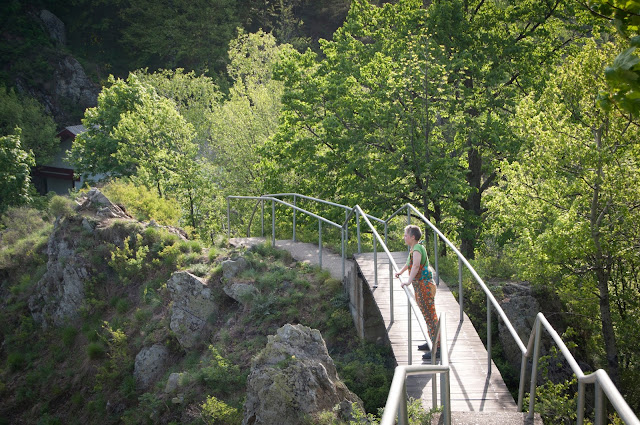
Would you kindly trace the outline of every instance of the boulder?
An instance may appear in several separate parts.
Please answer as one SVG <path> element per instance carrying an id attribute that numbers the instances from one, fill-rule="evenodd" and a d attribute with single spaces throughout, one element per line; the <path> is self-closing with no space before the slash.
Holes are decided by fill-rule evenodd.
<path id="1" fill-rule="evenodd" d="M 62 231 L 59 226 L 49 237 L 47 248 L 48 259 L 46 272 L 36 285 L 34 293 L 28 300 L 29 308 L 34 321 L 46 329 L 50 325 L 60 326 L 69 320 L 75 319 L 79 314 L 80 309 L 85 305 L 85 295 L 84 286 L 89 274 L 82 258 L 76 255 L 72 242 L 63 239 Z"/>
<path id="2" fill-rule="evenodd" d="M 171 373 L 168 378 L 167 383 L 165 387 L 165 393 L 170 394 L 175 392 L 182 387 L 187 379 L 188 375 L 185 373 Z"/>
<path id="3" fill-rule="evenodd" d="M 209 318 L 218 314 L 219 308 L 215 301 L 211 290 L 205 282 L 191 273 L 181 271 L 173 274 L 166 285 L 168 289 L 172 300 L 170 328 L 175 334 L 181 346 L 186 350 L 192 349 L 206 340 L 211 330 L 207 325 Z"/>
<path id="4" fill-rule="evenodd" d="M 267 346 L 253 359 L 247 385 L 247 392 L 244 413 L 243 425 L 257 425 L 268 424 L 293 425 L 302 423 L 303 417 L 333 409 L 335 405 L 357 403 L 362 407 L 362 401 L 347 388 L 339 378 L 333 361 L 329 355 L 325 343 L 318 330 L 311 329 L 302 325 L 293 325 L 287 324 L 278 330 L 276 335 L 269 336 Z"/>
<path id="5" fill-rule="evenodd" d="M 529 339 L 535 320 L 537 314 L 540 310 L 540 306 L 537 300 L 534 296 L 528 283 L 524 282 L 516 283 L 510 282 L 501 287 L 504 295 L 503 298 L 499 303 L 524 345 L 528 344 Z M 503 349 L 504 354 L 510 364 L 515 370 L 519 371 L 521 366 L 521 352 L 504 322 L 499 317 L 499 336 Z M 547 352 L 542 351 L 541 356 Z"/>
<path id="6" fill-rule="evenodd" d="M 150 347 L 145 347 L 136 355 L 134 367 L 134 376 L 137 387 L 143 390 L 147 389 L 158 379 L 165 373 L 167 367 L 169 356 L 169 350 L 163 345 L 157 343 Z"/>
<path id="7" fill-rule="evenodd" d="M 258 289 L 253 285 L 245 283 L 232 283 L 223 287 L 223 291 L 230 297 L 239 303 L 244 305 L 251 301 L 256 294 L 258 294 Z"/>
<path id="8" fill-rule="evenodd" d="M 229 279 L 235 276 L 242 271 L 247 268 L 248 264 L 247 260 L 243 257 L 241 257 L 236 260 L 226 260 L 221 263 L 223 274 L 223 278 Z"/>

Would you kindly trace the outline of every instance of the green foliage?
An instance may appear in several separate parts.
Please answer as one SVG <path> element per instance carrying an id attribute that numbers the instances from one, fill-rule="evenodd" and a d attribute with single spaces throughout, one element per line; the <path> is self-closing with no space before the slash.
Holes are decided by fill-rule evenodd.
<path id="1" fill-rule="evenodd" d="M 124 239 L 124 245 L 122 249 L 117 246 L 111 254 L 111 259 L 108 263 L 116 272 L 120 278 L 121 282 L 125 284 L 129 283 L 131 279 L 137 276 L 145 270 L 147 266 L 147 258 L 149 251 L 149 247 L 143 243 L 143 236 L 137 233 L 135 243 L 132 244 L 129 236 Z"/>
<path id="2" fill-rule="evenodd" d="M 203 0 L 190 1 L 180 0 L 176 2 L 142 0 L 128 4 L 121 12 L 126 25 L 122 34 L 122 44 L 137 53 L 136 66 L 161 66 L 169 68 L 181 67 L 202 72 L 210 71 L 217 72 L 223 70 L 226 62 L 226 50 L 228 41 L 233 37 L 233 32 L 238 24 L 236 12 L 235 1 L 224 0 L 213 3 Z"/>
<path id="3" fill-rule="evenodd" d="M 213 396 L 208 396 L 205 402 L 201 406 L 201 416 L 205 424 L 211 425 L 220 424 L 234 424 L 239 422 L 241 418 L 241 414 L 238 410 L 230 406 Z"/>
<path id="4" fill-rule="evenodd" d="M 104 346 L 101 342 L 90 342 L 88 346 L 87 347 L 87 352 L 89 359 L 94 360 L 103 359 L 106 353 L 106 350 Z"/>
<path id="5" fill-rule="evenodd" d="M 19 135 L 21 148 L 27 152 L 32 151 L 35 164 L 42 165 L 50 161 L 58 150 L 61 142 L 56 136 L 56 125 L 52 118 L 45 112 L 43 106 L 35 99 L 25 96 L 18 95 L 13 89 L 8 89 L 0 83 L 0 136 L 15 134 L 16 127 L 20 129 Z M 5 169 L 5 166 L 0 166 L 0 169 Z"/>
<path id="6" fill-rule="evenodd" d="M 64 218 L 69 216 L 73 214 L 74 210 L 73 208 L 75 204 L 72 200 L 67 197 L 61 196 L 56 195 L 51 198 L 49 202 L 49 207 L 48 209 L 50 214 L 55 217 L 60 217 Z"/>
<path id="7" fill-rule="evenodd" d="M 31 199 L 30 190 L 30 168 L 36 164 L 31 150 L 23 150 L 20 140 L 20 130 L 16 135 L 0 136 L 0 212 L 4 211 L 10 206 L 28 203 Z"/>
<path id="8" fill-rule="evenodd" d="M 140 221 L 147 221 L 154 220 L 160 224 L 165 225 L 178 226 L 181 214 L 181 210 L 179 205 L 175 199 L 165 197 L 161 198 L 156 191 L 150 189 L 143 185 L 135 184 L 133 181 L 124 179 L 116 179 L 111 181 L 101 189 L 106 196 L 114 203 L 125 206 L 126 210 Z"/>
<path id="9" fill-rule="evenodd" d="M 100 336 L 102 343 L 100 345 L 104 351 L 96 358 L 100 358 L 106 354 L 107 360 L 98 369 L 96 376 L 96 383 L 94 389 L 99 391 L 107 388 L 116 386 L 126 374 L 130 373 L 133 365 L 131 357 L 128 352 L 127 336 L 122 329 L 114 329 L 106 320 L 103 325 L 103 332 Z"/>
<path id="10" fill-rule="evenodd" d="M 45 247 L 52 228 L 52 224 L 45 221 L 42 212 L 28 207 L 9 208 L 2 216 L 1 221 L 2 225 L 5 229 L 0 233 L 0 268 L 7 269 L 22 265 L 28 264 L 32 267 L 36 267 L 40 264 L 46 264 L 46 259 L 42 252 Z"/>
<path id="11" fill-rule="evenodd" d="M 358 395 L 364 402 L 364 407 L 367 412 L 376 412 L 385 405 L 393 377 L 393 370 L 387 362 L 390 356 L 388 348 L 379 346 L 372 343 L 366 343 L 344 356 L 336 365 L 339 375 L 349 389 Z"/>
<path id="12" fill-rule="evenodd" d="M 604 71 L 604 75 L 607 81 L 609 90 L 602 90 L 598 98 L 600 105 L 610 110 L 614 104 L 626 112 L 637 118 L 640 113 L 640 100 L 638 96 L 640 89 L 640 59 L 635 51 L 640 44 L 640 21 L 638 12 L 640 11 L 640 2 L 633 0 L 584 0 L 580 1 L 597 16 L 608 20 L 623 38 L 629 47 L 620 52 Z"/>
<path id="13" fill-rule="evenodd" d="M 218 349 L 214 346 L 210 345 L 206 354 L 201 362 L 198 370 L 197 379 L 208 387 L 210 391 L 220 394 L 230 394 L 244 387 L 247 378 L 247 374 L 239 369 L 239 367 L 223 357 Z"/>
<path id="14" fill-rule="evenodd" d="M 563 302 L 566 314 L 581 318 L 582 332 L 590 337 L 583 344 L 606 349 L 606 361 L 601 350 L 590 350 L 593 362 L 605 365 L 615 381 L 619 372 L 615 357 L 636 358 L 635 350 L 623 342 L 638 339 L 638 330 L 622 325 L 640 313 L 640 305 L 635 301 L 638 287 L 634 271 L 639 265 L 637 256 L 629 254 L 640 238 L 635 222 L 639 219 L 635 206 L 640 182 L 640 158 L 635 142 L 640 135 L 637 126 L 631 125 L 628 118 L 615 111 L 606 111 L 595 107 L 599 91 L 606 87 L 604 78 L 599 71 L 612 57 L 617 48 L 614 44 L 588 41 L 579 52 L 565 59 L 548 82 L 547 87 L 539 98 L 528 97 L 520 103 L 514 125 L 526 144 L 517 161 L 503 166 L 503 182 L 489 205 L 494 211 L 496 235 L 506 230 L 514 232 L 509 248 L 520 278 L 549 289 Z M 635 369 L 633 361 L 626 366 Z"/>

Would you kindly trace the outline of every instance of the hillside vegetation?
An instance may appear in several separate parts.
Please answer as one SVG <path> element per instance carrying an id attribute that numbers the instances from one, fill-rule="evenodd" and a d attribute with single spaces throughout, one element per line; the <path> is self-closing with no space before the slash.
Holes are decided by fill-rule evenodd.
<path id="1" fill-rule="evenodd" d="M 0 422 L 8 424 L 33 423 L 46 424 L 129 423 L 237 424 L 241 422 L 246 382 L 252 357 L 265 347 L 268 336 L 287 323 L 299 323 L 320 330 L 343 381 L 363 399 L 367 410 L 374 413 L 384 404 L 392 373 L 393 360 L 388 348 L 364 343 L 356 335 L 341 282 L 331 278 L 327 273 L 291 259 L 290 254 L 262 245 L 246 251 L 229 247 L 223 238 L 208 248 L 196 240 L 184 240 L 169 228 L 155 227 L 130 219 L 100 219 L 91 214 L 73 212 L 68 200 L 59 197 L 51 199 L 48 212 L 25 207 L 12 209 L 2 217 L 6 229 L 0 241 L 1 281 L 0 338 L 3 342 L 0 375 Z M 61 326 L 42 327 L 33 320 L 31 298 L 38 289 L 38 282 L 47 270 L 47 247 L 49 238 L 68 242 L 73 249 L 73 257 L 66 260 L 85 265 L 90 275 L 85 285 L 86 301 L 77 318 L 68 320 Z M 191 350 L 183 350 L 169 326 L 170 310 L 167 281 L 176 270 L 186 270 L 204 280 L 221 304 L 219 312 L 208 319 L 212 337 Z M 150 389 L 140 390 L 133 376 L 134 358 L 141 348 L 159 343 L 170 350 L 170 369 Z M 241 305 L 224 294 L 221 261 L 240 255 L 248 261 L 249 267 L 237 278 L 256 287 L 257 295 L 247 304 Z M 179 395 L 163 392 L 170 372 L 183 373 Z M 93 233 L 82 223 L 96 219 L 96 229 Z"/>

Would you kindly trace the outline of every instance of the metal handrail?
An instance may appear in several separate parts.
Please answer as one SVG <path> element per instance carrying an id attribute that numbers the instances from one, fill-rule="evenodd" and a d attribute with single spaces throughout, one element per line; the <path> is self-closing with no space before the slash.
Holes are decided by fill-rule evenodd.
<path id="1" fill-rule="evenodd" d="M 603 394 L 604 393 L 626 425 L 640 425 L 640 421 L 624 399 L 605 371 L 600 369 L 586 376 L 559 335 L 547 320 L 543 313 L 539 312 L 536 317 L 526 350 L 523 354 L 523 359 L 533 356 L 530 384 L 529 407 L 529 418 L 533 418 L 537 378 L 537 369 L 540 352 L 541 327 L 547 331 L 567 361 L 578 381 L 577 425 L 582 424 L 584 420 L 585 400 L 585 384 L 595 384 L 595 425 L 601 425 L 606 423 L 606 409 Z M 519 399 L 523 396 L 524 389 L 524 375 L 521 371 Z"/>
<path id="2" fill-rule="evenodd" d="M 410 224 L 412 211 L 434 232 L 434 246 L 436 283 L 439 283 L 438 257 L 438 237 L 442 239 L 458 257 L 459 275 L 459 292 L 460 322 L 464 319 L 464 299 L 462 283 L 462 265 L 466 267 L 487 296 L 487 336 L 488 374 L 491 375 L 491 307 L 495 308 L 522 353 L 520 382 L 518 397 L 518 411 L 522 410 L 527 359 L 533 356 L 530 385 L 529 418 L 534 414 L 537 373 L 537 365 L 539 358 L 541 327 L 545 328 L 559 348 L 578 379 L 578 401 L 577 424 L 582 425 L 584 418 L 585 396 L 585 384 L 594 384 L 596 390 L 595 425 L 603 425 L 606 412 L 604 400 L 605 394 L 621 418 L 628 424 L 640 425 L 640 421 L 619 392 L 605 371 L 601 369 L 588 375 L 584 375 L 574 358 L 558 334 L 548 322 L 542 313 L 538 313 L 526 348 L 510 321 L 487 286 L 468 261 L 450 241 L 420 212 L 410 204 L 405 204 L 385 220 L 378 219 L 363 212 L 357 204 L 354 208 L 297 194 L 277 194 L 273 196 L 253 197 L 231 196 L 227 198 L 272 200 L 272 239 L 275 246 L 275 206 L 276 202 L 302 212 L 342 229 L 343 278 L 344 274 L 346 227 L 350 218 L 355 214 L 357 222 L 358 249 L 360 253 L 360 224 L 358 218 L 362 217 L 374 234 L 374 264 L 377 263 L 376 240 L 380 243 L 389 260 L 390 286 L 393 281 L 392 273 L 399 270 L 386 245 L 388 223 L 405 209 L 407 210 L 407 220 Z M 299 197 L 347 209 L 345 221 L 342 226 L 315 214 L 275 198 L 275 196 L 290 196 Z M 427 342 L 431 348 L 431 341 L 427 336 L 426 325 L 411 290 L 406 286 L 403 287 L 408 300 L 409 316 L 413 310 Z M 385 225 L 385 242 L 380 236 L 371 223 L 370 218 Z M 424 366 L 407 366 L 399 373 L 405 376 Z M 409 365 L 411 365 L 411 320 L 408 320 L 409 333 Z M 393 290 L 390 290 L 391 319 L 393 323 Z M 228 219 L 228 231 L 230 235 L 230 210 L 229 202 L 227 207 Z M 320 225 L 319 231 L 320 259 L 321 264 L 321 244 L 322 230 Z M 374 288 L 377 286 L 377 265 L 376 271 Z"/>
<path id="3" fill-rule="evenodd" d="M 450 370 L 448 350 L 448 343 L 446 329 L 446 313 L 443 312 L 438 321 L 435 339 L 440 341 L 441 361 L 441 365 L 436 365 L 436 355 L 432 356 L 431 365 L 417 365 L 397 366 L 394 375 L 387 400 L 380 423 L 380 425 L 393 425 L 397 415 L 398 425 L 408 425 L 407 393 L 406 388 L 406 378 L 411 375 L 420 374 L 441 374 L 441 380 L 440 384 L 441 394 L 441 401 L 444 408 L 444 425 L 451 425 L 450 378 Z M 432 407 L 437 406 L 437 383 L 436 379 L 432 379 Z"/>

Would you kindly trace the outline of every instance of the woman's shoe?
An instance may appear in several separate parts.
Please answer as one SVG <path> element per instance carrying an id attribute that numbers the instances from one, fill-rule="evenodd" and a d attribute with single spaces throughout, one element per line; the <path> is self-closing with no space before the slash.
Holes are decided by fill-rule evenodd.
<path id="1" fill-rule="evenodd" d="M 425 342 L 424 344 L 418 346 L 418 350 L 425 351 L 429 351 L 430 349 L 429 344 Z"/>
<path id="2" fill-rule="evenodd" d="M 423 353 L 422 359 L 426 361 L 431 361 L 432 357 L 432 352 L 430 351 L 424 354 Z M 440 359 L 440 350 L 438 349 L 436 353 L 436 359 Z"/>

